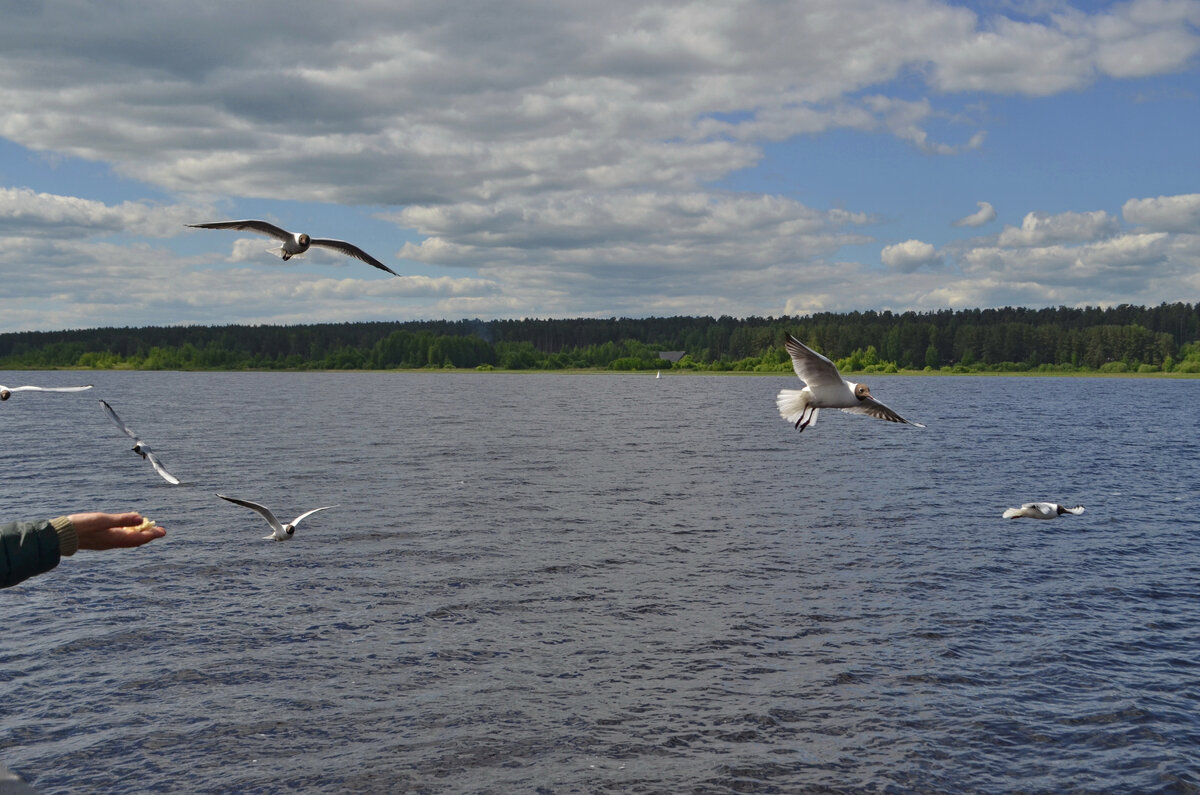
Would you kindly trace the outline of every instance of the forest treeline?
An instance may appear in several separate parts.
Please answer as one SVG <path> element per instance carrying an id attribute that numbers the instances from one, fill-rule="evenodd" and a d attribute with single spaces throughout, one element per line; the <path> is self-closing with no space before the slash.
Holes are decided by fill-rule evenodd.
<path id="1" fill-rule="evenodd" d="M 403 368 L 548 369 L 667 369 L 789 371 L 791 363 L 782 344 L 788 332 L 833 359 L 846 371 L 893 372 L 904 370 L 1005 371 L 1200 372 L 1200 304 L 1166 303 L 1154 307 L 1016 308 L 903 312 L 822 313 L 795 317 L 676 317 L 374 322 L 276 326 L 250 325 L 109 328 L 0 334 L 0 369 L 86 368 L 107 369 L 394 369 Z M 661 359 L 660 352 L 684 352 L 678 362 Z"/>

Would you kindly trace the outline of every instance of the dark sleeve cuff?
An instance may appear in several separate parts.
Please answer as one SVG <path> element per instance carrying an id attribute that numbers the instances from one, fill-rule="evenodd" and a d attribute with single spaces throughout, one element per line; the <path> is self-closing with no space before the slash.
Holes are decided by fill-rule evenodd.
<path id="1" fill-rule="evenodd" d="M 51 520 L 51 524 L 57 533 L 59 541 L 59 548 L 61 556 L 71 556 L 79 549 L 77 533 L 70 519 L 66 516 L 61 516 Z"/>

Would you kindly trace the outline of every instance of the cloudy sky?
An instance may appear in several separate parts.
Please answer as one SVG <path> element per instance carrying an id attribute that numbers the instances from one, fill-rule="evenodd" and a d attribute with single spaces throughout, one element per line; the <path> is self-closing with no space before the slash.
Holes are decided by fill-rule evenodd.
<path id="1" fill-rule="evenodd" d="M 0 331 L 162 324 L 280 323 L 438 318 L 803 314 L 816 311 L 1112 304 L 1200 299 L 1200 0 L 1136 0 L 1116 3 L 1046 0 L 744 0 L 740 2 L 359 0 L 320 2 L 14 0 L 5 4 L 0 32 Z M 402 275 L 398 278 L 351 259 L 316 251 L 285 263 L 268 252 L 271 240 L 243 232 L 186 229 L 185 223 L 259 217 L 295 231 L 354 241 Z"/>

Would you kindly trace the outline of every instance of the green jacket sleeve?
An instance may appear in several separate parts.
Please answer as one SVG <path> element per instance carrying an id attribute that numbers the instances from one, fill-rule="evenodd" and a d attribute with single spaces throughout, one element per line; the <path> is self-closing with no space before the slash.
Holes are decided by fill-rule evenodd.
<path id="1" fill-rule="evenodd" d="M 14 522 L 0 524 L 0 587 L 8 587 L 57 567 L 62 555 L 74 554 L 78 543 L 74 528 L 65 516 L 50 520 Z"/>

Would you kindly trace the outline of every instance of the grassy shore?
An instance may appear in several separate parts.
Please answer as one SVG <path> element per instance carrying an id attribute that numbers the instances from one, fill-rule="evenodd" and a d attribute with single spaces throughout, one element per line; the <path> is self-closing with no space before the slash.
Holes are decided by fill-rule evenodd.
<path id="1" fill-rule="evenodd" d="M 491 373 L 517 375 L 598 375 L 631 374 L 654 378 L 659 371 L 665 377 L 696 376 L 733 376 L 738 377 L 793 376 L 792 370 L 727 370 L 703 369 L 623 370 L 592 368 L 538 369 L 464 368 L 397 368 L 380 370 L 366 369 L 348 369 L 282 368 L 256 369 L 252 368 L 229 370 L 218 369 L 154 370 L 118 366 L 113 368 L 65 367 L 7 369 L 0 367 L 0 371 L 143 372 L 245 372 L 376 373 L 438 374 L 451 373 Z M 899 369 L 893 373 L 879 370 L 841 370 L 844 376 L 856 378 L 874 378 L 883 376 L 958 377 L 1035 377 L 1178 379 L 1200 379 L 1200 373 L 1178 372 L 1105 372 L 1090 370 L 1052 371 L 1002 371 L 974 370 L 958 371 L 945 368 L 936 370 L 921 370 Z"/>

